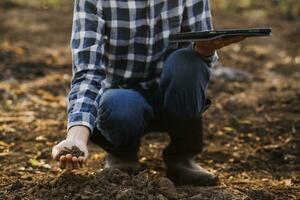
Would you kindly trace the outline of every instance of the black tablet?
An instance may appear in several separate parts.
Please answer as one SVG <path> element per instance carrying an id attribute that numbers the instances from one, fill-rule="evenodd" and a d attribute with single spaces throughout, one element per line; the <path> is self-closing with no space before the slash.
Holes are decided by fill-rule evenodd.
<path id="1" fill-rule="evenodd" d="M 233 37 L 237 36 L 252 37 L 266 36 L 270 36 L 272 32 L 272 28 L 252 28 L 250 29 L 231 29 L 217 30 L 198 32 L 186 32 L 170 35 L 169 41 L 178 43 L 179 42 L 189 42 L 202 41 L 206 41 L 213 40 L 226 37 Z"/>

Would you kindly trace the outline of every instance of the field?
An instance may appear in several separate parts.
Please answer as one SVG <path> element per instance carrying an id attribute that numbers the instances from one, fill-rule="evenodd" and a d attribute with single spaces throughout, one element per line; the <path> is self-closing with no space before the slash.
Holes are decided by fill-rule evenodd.
<path id="1" fill-rule="evenodd" d="M 69 47 L 72 17 L 72 3 L 68 1 L 0 1 L 0 199 L 155 199 L 159 200 L 172 199 L 206 199 L 221 200 L 242 199 L 247 200 L 300 199 L 300 41 L 300 4 L 297 0 L 283 1 L 232 1 L 218 0 L 212 1 L 215 27 L 220 28 L 257 27 L 272 26 L 274 35 L 269 38 L 249 39 L 244 42 L 230 46 L 220 51 L 220 65 L 248 72 L 250 76 L 245 79 L 228 80 L 220 77 L 212 79 L 208 95 L 213 101 L 213 105 L 205 114 L 205 149 L 197 159 L 203 166 L 219 175 L 221 183 L 215 187 L 175 187 L 168 179 L 164 178 L 165 168 L 161 158 L 161 152 L 168 142 L 168 137 L 163 133 L 151 133 L 144 138 L 140 154 L 140 160 L 147 170 L 133 177 L 116 170 L 103 170 L 103 159 L 105 155 L 101 149 L 91 144 L 89 161 L 85 169 L 73 173 L 62 172 L 52 160 L 50 154 L 52 146 L 66 135 L 66 97 L 69 90 L 71 78 L 71 58 Z"/>

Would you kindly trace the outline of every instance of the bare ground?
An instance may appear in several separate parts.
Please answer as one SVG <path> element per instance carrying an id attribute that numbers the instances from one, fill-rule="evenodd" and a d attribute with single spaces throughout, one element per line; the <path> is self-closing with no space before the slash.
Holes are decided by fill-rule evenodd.
<path id="1" fill-rule="evenodd" d="M 168 142 L 168 137 L 164 134 L 149 134 L 143 141 L 140 156 L 140 160 L 148 169 L 135 176 L 131 177 L 119 171 L 103 170 L 104 151 L 90 144 L 90 159 L 86 169 L 71 173 L 61 172 L 50 158 L 51 147 L 66 134 L 66 96 L 69 89 L 71 74 L 71 59 L 68 47 L 71 27 L 71 8 L 57 10 L 53 9 L 45 10 L 34 7 L 0 3 L 0 158 L 0 199 L 173 199 L 300 199 L 300 83 L 300 47 L 299 43 L 300 29 L 299 19 L 292 21 L 282 18 L 274 7 L 230 10 L 223 12 L 217 8 L 214 12 L 216 27 L 220 28 L 266 26 L 272 26 L 275 34 L 269 39 L 250 39 L 246 42 L 228 47 L 220 52 L 222 65 L 248 71 L 252 75 L 252 79 L 243 81 L 228 81 L 214 78 L 209 89 L 209 95 L 213 100 L 213 106 L 205 115 L 206 146 L 203 153 L 196 159 L 205 167 L 219 174 L 221 181 L 217 187 L 176 187 L 164 176 L 165 168 L 161 159 L 161 152 Z"/>

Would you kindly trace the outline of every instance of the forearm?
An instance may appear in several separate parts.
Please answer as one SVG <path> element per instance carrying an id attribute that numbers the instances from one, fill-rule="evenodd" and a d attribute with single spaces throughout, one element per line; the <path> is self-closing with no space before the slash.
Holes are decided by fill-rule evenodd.
<path id="1" fill-rule="evenodd" d="M 67 139 L 72 140 L 78 140 L 84 142 L 86 144 L 87 144 L 90 132 L 89 128 L 88 128 L 85 126 L 74 126 L 68 130 Z"/>

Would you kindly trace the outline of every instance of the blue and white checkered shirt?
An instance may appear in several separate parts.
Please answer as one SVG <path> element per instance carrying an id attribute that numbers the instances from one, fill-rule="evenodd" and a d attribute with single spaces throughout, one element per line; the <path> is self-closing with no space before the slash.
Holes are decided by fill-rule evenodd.
<path id="1" fill-rule="evenodd" d="M 168 40 L 170 34 L 189 31 L 203 31 L 212 29 L 211 15 L 209 5 L 209 0 L 75 0 L 73 27 L 71 45 L 73 60 L 73 76 L 71 90 L 69 94 L 68 115 L 68 128 L 77 125 L 82 125 L 86 126 L 93 132 L 97 115 L 97 110 L 102 93 L 109 88 L 126 88 L 139 87 L 145 89 L 155 88 L 158 84 L 160 75 L 167 52 L 174 50 L 179 48 L 178 44 L 171 44 Z"/>

